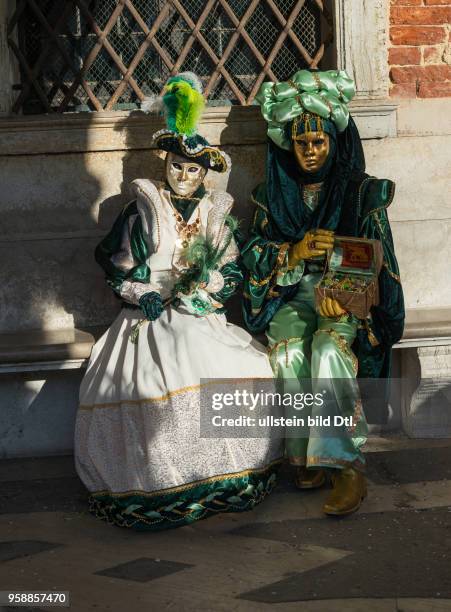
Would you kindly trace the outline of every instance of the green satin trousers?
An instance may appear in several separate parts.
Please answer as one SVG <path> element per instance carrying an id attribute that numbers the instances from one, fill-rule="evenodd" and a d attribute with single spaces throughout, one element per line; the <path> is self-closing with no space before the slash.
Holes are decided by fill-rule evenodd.
<path id="1" fill-rule="evenodd" d="M 356 378 L 358 365 L 356 357 L 350 348 L 355 338 L 358 324 L 357 319 L 346 315 L 337 320 L 320 316 L 315 309 L 314 286 L 319 282 L 321 274 L 306 274 L 302 279 L 296 296 L 278 311 L 271 322 L 267 334 L 269 343 L 271 364 L 277 379 L 283 383 L 286 391 L 293 389 L 293 382 L 304 387 L 308 378 L 311 393 L 321 392 L 327 386 L 329 400 L 321 406 L 314 405 L 306 411 L 313 417 L 341 416 L 352 417 L 353 425 L 340 428 L 323 428 L 320 433 L 314 427 L 307 431 L 303 428 L 301 437 L 286 437 L 287 454 L 291 463 L 299 466 L 337 468 L 351 466 L 364 471 L 365 461 L 360 449 L 366 440 L 367 426 L 363 412 Z"/>

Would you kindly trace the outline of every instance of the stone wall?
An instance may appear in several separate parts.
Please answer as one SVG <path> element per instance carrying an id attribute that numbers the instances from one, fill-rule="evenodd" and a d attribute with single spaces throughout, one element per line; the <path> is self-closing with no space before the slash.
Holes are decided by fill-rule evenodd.
<path id="1" fill-rule="evenodd" d="M 103 273 L 94 260 L 94 247 L 111 227 L 114 219 L 124 204 L 131 199 L 129 182 L 136 178 L 163 178 L 163 164 L 154 151 L 150 150 L 118 151 L 50 155 L 25 155 L 0 158 L 0 183 L 2 190 L 0 197 L 0 256 L 2 263 L 2 287 L 0 302 L 0 332 L 24 329 L 51 329 L 102 325 L 110 323 L 120 304 L 103 281 Z M 234 161 L 234 168 L 228 176 L 218 177 L 210 173 L 207 184 L 231 190 L 236 199 L 236 212 L 242 218 L 247 216 L 247 196 L 264 175 L 264 145 L 256 145 L 251 148 L 231 146 L 225 148 Z"/>
<path id="2" fill-rule="evenodd" d="M 0 156 L 0 247 L 2 286 L 0 294 L 0 332 L 24 329 L 51 329 L 105 325 L 111 321 L 119 305 L 103 282 L 103 274 L 92 257 L 95 246 L 110 227 L 120 209 L 130 198 L 128 183 L 136 177 L 162 177 L 163 162 L 149 146 L 151 132 L 144 133 L 132 149 L 127 148 L 127 130 L 122 128 L 122 142 L 112 142 L 119 136 L 111 129 L 101 137 L 115 149 L 65 153 L 41 153 Z M 448 201 L 450 180 L 451 126 L 450 100 L 404 101 L 398 112 L 399 137 L 395 138 L 366 139 L 364 143 L 369 174 L 393 179 L 397 185 L 395 201 L 389 212 L 405 290 L 407 307 L 413 308 L 451 305 L 451 287 L 449 268 L 451 245 L 448 236 L 451 230 L 451 211 Z M 232 172 L 224 177 L 210 173 L 208 184 L 231 191 L 236 200 L 236 214 L 245 221 L 250 217 L 249 196 L 252 189 L 264 176 L 265 134 L 260 123 L 246 122 L 247 127 L 205 122 L 202 132 L 213 141 L 222 141 L 233 162 Z M 45 147 L 45 136 L 30 132 L 25 137 L 36 139 L 35 152 Z M 88 141 L 95 138 L 87 128 L 83 148 L 90 148 Z M 102 139 L 98 148 L 107 148 Z"/>

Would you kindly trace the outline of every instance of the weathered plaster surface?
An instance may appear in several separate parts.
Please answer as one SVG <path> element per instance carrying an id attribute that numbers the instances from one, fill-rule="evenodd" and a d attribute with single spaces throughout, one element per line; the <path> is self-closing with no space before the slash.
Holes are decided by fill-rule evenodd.
<path id="1" fill-rule="evenodd" d="M 387 96 L 389 83 L 388 72 L 388 15 L 389 5 L 388 0 L 362 0 L 350 3 L 345 0 L 335 0 L 332 4 L 332 9 L 335 13 L 337 56 L 339 68 L 346 69 L 356 82 L 358 98 L 383 98 Z"/>
<path id="2" fill-rule="evenodd" d="M 144 151 L 114 152 L 44 156 L 2 157 L 0 164 L 0 247 L 2 287 L 0 294 L 0 331 L 43 328 L 47 329 L 108 324 L 118 310 L 119 304 L 105 285 L 102 272 L 94 260 L 94 247 L 111 227 L 114 219 L 122 207 L 131 197 L 129 182 L 137 177 L 163 177 L 163 162 L 152 150 Z M 235 162 L 233 170 L 226 176 L 209 176 L 208 185 L 231 190 L 237 201 L 235 212 L 239 217 L 247 217 L 247 196 L 264 174 L 264 145 L 248 148 L 230 147 L 229 151 Z"/>
<path id="3" fill-rule="evenodd" d="M 409 137 L 376 141 L 368 141 L 365 145 L 368 172 L 377 176 L 390 178 L 396 182 L 395 199 L 388 212 L 392 226 L 405 294 L 406 304 L 408 308 L 425 307 L 443 307 L 451 304 L 451 274 L 449 263 L 451 256 L 451 243 L 449 239 L 451 228 L 451 209 L 449 205 L 449 196 L 451 185 L 451 170 L 449 162 L 451 158 L 451 142 L 449 136 L 432 136 L 430 137 Z"/>
<path id="4" fill-rule="evenodd" d="M 14 375 L 3 375 L 0 379 L 1 401 L 0 436 L 0 458 L 20 456 L 33 456 L 68 453 L 72 450 L 76 411 L 78 406 L 78 391 L 84 370 L 72 371 L 36 373 L 25 373 Z"/>
<path id="5" fill-rule="evenodd" d="M 394 203 L 390 210 L 390 215 L 393 220 L 400 221 L 419 221 L 447 219 L 451 219 L 451 210 L 449 204 L 449 198 L 451 174 L 450 168 L 451 148 L 451 139 L 447 136 L 436 136 L 434 137 L 420 137 L 389 139 L 377 141 L 369 141 L 364 145 L 368 172 L 377 176 L 390 178 L 396 182 L 396 194 Z"/>
<path id="6" fill-rule="evenodd" d="M 0 156 L 0 245 L 2 288 L 0 295 L 0 331 L 41 328 L 49 329 L 108 324 L 118 309 L 118 303 L 105 286 L 102 272 L 94 261 L 93 252 L 96 244 L 108 230 L 121 207 L 130 199 L 129 182 L 138 177 L 163 177 L 163 161 L 150 149 L 49 155 Z M 449 166 L 451 144 L 447 136 L 410 136 L 364 141 L 369 174 L 394 179 L 397 186 L 395 200 L 389 210 L 408 308 L 451 305 L 450 243 L 451 215 L 448 199 L 451 172 Z M 232 171 L 225 175 L 210 174 L 207 185 L 231 191 L 236 201 L 235 214 L 248 222 L 251 212 L 249 197 L 252 189 L 264 179 L 265 145 L 225 146 L 233 161 Z"/>

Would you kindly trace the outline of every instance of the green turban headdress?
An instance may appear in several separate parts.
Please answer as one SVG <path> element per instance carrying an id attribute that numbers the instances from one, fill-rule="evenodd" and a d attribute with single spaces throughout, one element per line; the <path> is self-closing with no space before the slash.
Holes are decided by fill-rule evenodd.
<path id="1" fill-rule="evenodd" d="M 349 120 L 348 104 L 355 95 L 355 84 L 345 71 L 321 71 L 299 70 L 289 81 L 277 83 L 267 82 L 263 83 L 258 94 L 255 99 L 260 104 L 262 115 L 268 123 L 268 137 L 278 146 L 286 150 L 292 150 L 292 144 L 287 129 L 287 124 L 297 117 L 307 112 L 333 122 L 339 132 L 343 132 L 347 127 Z"/>

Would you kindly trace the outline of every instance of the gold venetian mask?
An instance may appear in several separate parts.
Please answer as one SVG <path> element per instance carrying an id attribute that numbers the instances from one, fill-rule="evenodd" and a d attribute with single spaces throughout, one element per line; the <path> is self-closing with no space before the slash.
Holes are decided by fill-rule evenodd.
<path id="1" fill-rule="evenodd" d="M 190 197 L 201 185 L 205 177 L 207 170 L 201 165 L 191 161 L 185 157 L 169 152 L 166 158 L 166 177 L 170 186 L 177 195 L 184 197 Z"/>
<path id="2" fill-rule="evenodd" d="M 294 154 L 298 164 L 303 171 L 309 173 L 316 173 L 322 168 L 328 157 L 330 149 L 330 141 L 327 133 L 315 131 L 297 135 L 293 143 Z"/>

